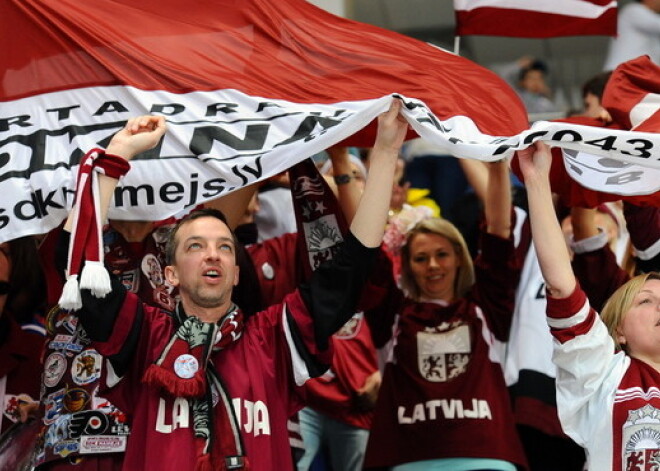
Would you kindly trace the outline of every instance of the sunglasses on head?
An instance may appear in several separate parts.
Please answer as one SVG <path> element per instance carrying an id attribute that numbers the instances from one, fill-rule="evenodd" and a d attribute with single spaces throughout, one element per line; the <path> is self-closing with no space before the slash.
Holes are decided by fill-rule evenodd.
<path id="1" fill-rule="evenodd" d="M 11 288 L 11 286 L 9 282 L 5 281 L 0 281 L 0 295 L 3 295 L 8 294 Z"/>

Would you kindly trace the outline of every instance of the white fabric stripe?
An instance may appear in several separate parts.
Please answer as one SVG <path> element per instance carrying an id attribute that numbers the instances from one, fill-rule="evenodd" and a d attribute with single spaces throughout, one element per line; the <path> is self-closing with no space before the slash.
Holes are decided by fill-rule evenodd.
<path id="1" fill-rule="evenodd" d="M 297 386 L 302 386 L 306 381 L 310 379 L 310 374 L 304 361 L 297 349 L 293 341 L 291 332 L 288 325 L 286 305 L 284 305 L 282 311 L 282 323 L 285 335 L 285 337 L 291 353 L 291 359 L 295 382 Z"/>
<path id="2" fill-rule="evenodd" d="M 6 406 L 6 400 L 5 396 L 6 390 L 6 376 L 3 376 L 0 380 L 0 408 L 1 406 L 0 414 L 0 433 L 2 433 L 2 423 L 4 415 L 4 411 Z"/>
<path id="3" fill-rule="evenodd" d="M 25 324 L 27 325 L 22 325 L 21 328 L 22 330 L 27 331 L 38 333 L 44 336 L 46 335 L 46 331 L 44 327 L 40 325 L 34 324 Z"/>
<path id="4" fill-rule="evenodd" d="M 571 236 L 570 244 L 571 248 L 575 253 L 580 254 L 591 252 L 601 249 L 607 245 L 608 241 L 608 234 L 604 232 L 601 228 L 597 228 L 599 232 L 595 235 L 585 239 L 576 242 L 573 236 Z"/>
<path id="5" fill-rule="evenodd" d="M 655 114 L 660 110 L 660 94 L 648 93 L 634 106 L 632 108 L 629 113 L 630 121 L 633 127 L 633 129 Z"/>
<path id="6" fill-rule="evenodd" d="M 660 253 L 660 238 L 654 244 L 647 248 L 642 250 L 635 248 L 635 253 L 638 258 L 642 260 L 649 260 L 651 259 Z"/>
<path id="7" fill-rule="evenodd" d="M 235 444 L 236 452 L 241 456 L 245 454 L 241 438 L 239 426 L 237 422 L 237 417 L 240 412 L 240 409 L 237 413 L 234 403 L 234 399 L 230 398 L 228 394 L 219 382 L 217 378 L 214 378 L 218 394 L 222 396 L 220 401 L 225 408 L 228 420 L 230 424 Z M 207 440 L 205 448 L 208 453 L 208 448 L 210 445 L 210 440 Z M 209 364 L 212 368 L 216 368 L 211 361 Z"/>
<path id="8" fill-rule="evenodd" d="M 79 216 L 80 212 L 80 204 L 77 204 L 72 207 L 71 213 L 71 218 L 72 218 L 70 242 L 68 249 L 67 266 L 67 271 L 66 276 L 71 275 L 71 263 L 74 246 L 75 235 L 78 229 Z M 80 178 L 80 183 L 76 190 L 75 200 L 80 201 L 82 195 L 80 189 L 84 187 L 89 176 L 89 174 L 82 174 Z M 83 164 L 81 162 L 78 172 L 82 171 Z M 80 271 L 81 267 L 76 267 Z"/>
<path id="9" fill-rule="evenodd" d="M 110 361 L 106 359 L 105 363 L 106 363 L 107 372 L 106 379 L 106 386 L 109 388 L 113 387 L 119 383 L 123 378 L 123 377 L 117 375 Z"/>
<path id="10" fill-rule="evenodd" d="M 654 399 L 660 398 L 660 390 L 656 387 L 652 387 L 647 391 L 642 390 L 642 388 L 638 387 L 633 387 L 633 388 L 618 390 L 616 393 L 614 402 L 621 402 L 630 400 L 638 398 L 647 401 Z"/>
<path id="11" fill-rule="evenodd" d="M 92 180 L 92 190 L 95 215 L 96 232 L 95 230 L 96 238 L 96 242 L 98 249 L 98 261 L 103 265 L 104 259 L 103 230 L 103 225 L 104 221 L 101 220 L 100 193 L 99 173 L 97 171 L 93 171 L 91 176 Z"/>
<path id="12" fill-rule="evenodd" d="M 456 11 L 471 11 L 479 8 L 488 7 L 505 9 L 524 10 L 583 18 L 597 18 L 604 14 L 609 9 L 616 8 L 617 2 L 613 0 L 608 4 L 604 6 L 600 6 L 581 0 L 471 0 L 454 0 L 454 7 Z"/>
<path id="13" fill-rule="evenodd" d="M 514 246 L 518 247 L 521 241 L 522 234 L 522 230 L 524 223 L 527 218 L 527 213 L 521 208 L 514 206 L 515 220 L 516 221 L 515 226 L 512 231 L 513 236 L 514 240 Z"/>
<path id="14" fill-rule="evenodd" d="M 505 352 L 505 347 L 504 343 L 498 340 L 489 329 L 488 324 L 480 307 L 476 307 L 475 311 L 477 316 L 482 322 L 482 336 L 488 346 L 488 355 L 491 362 L 502 364 L 503 353 Z"/>
<path id="15" fill-rule="evenodd" d="M 547 317 L 548 324 L 551 328 L 558 329 L 567 329 L 578 325 L 586 321 L 590 311 L 590 306 L 587 300 L 582 307 L 577 313 L 572 316 L 568 318 L 557 318 Z"/>

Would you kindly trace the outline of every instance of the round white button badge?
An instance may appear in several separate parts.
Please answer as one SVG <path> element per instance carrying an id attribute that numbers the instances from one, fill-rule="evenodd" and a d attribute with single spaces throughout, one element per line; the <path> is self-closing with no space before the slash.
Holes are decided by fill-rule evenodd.
<path id="1" fill-rule="evenodd" d="M 196 358 L 189 354 L 183 354 L 178 356 L 174 363 L 174 368 L 175 372 L 179 377 L 184 379 L 188 379 L 192 378 L 199 369 L 199 364 Z"/>
<path id="2" fill-rule="evenodd" d="M 264 276 L 267 280 L 271 280 L 273 279 L 275 275 L 274 268 L 267 262 L 266 262 L 262 265 L 261 269 Z"/>

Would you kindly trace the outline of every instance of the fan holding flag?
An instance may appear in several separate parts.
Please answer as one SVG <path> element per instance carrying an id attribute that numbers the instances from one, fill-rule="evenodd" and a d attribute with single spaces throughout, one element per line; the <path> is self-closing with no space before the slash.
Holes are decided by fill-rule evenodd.
<path id="1" fill-rule="evenodd" d="M 401 102 L 394 98 L 389 110 L 378 118 L 378 132 L 372 155 L 372 170 L 346 240 L 331 262 L 322 264 L 300 288 L 285 297 L 284 302 L 248 318 L 231 302 L 231 293 L 238 278 L 233 235 L 216 210 L 200 210 L 183 219 L 173 230 L 168 243 L 169 264 L 164 271 L 168 281 L 179 288 L 181 301 L 173 314 L 142 304 L 117 281 L 112 279 L 108 293 L 83 289 L 79 317 L 98 351 L 109 360 L 111 367 L 105 379 L 108 399 L 132 417 L 132 428 L 124 462 L 124 469 L 198 470 L 225 469 L 263 470 L 292 468 L 285 421 L 300 405 L 293 391 L 312 376 L 324 373 L 330 360 L 329 337 L 350 318 L 383 235 L 398 152 L 409 126 L 399 115 Z M 146 116 L 130 120 L 112 139 L 105 154 L 129 158 L 158 144 L 166 131 L 163 117 Z M 73 210 L 92 218 L 91 222 L 79 218 L 72 236 L 72 253 L 88 253 L 77 243 L 94 244 L 95 238 L 78 238 L 78 233 L 97 217 L 104 218 L 118 172 L 99 175 L 100 191 L 90 199 L 99 211 Z M 75 206 L 87 203 L 81 198 Z"/>
<path id="2" fill-rule="evenodd" d="M 527 182 L 532 232 L 540 265 L 547 288 L 547 322 L 555 341 L 553 345 L 553 360 L 557 367 L 557 406 L 563 430 L 587 451 L 589 469 L 605 470 L 652 469 L 660 445 L 655 440 L 638 448 L 642 436 L 655 436 L 660 428 L 656 412 L 660 406 L 656 393 L 660 379 L 660 367 L 658 363 L 658 315 L 660 304 L 660 273 L 654 272 L 637 276 L 618 289 L 607 302 L 599 316 L 593 308 L 571 270 L 570 257 L 554 211 L 548 176 L 552 157 L 546 145 L 538 144 L 519 153 L 520 164 Z"/>

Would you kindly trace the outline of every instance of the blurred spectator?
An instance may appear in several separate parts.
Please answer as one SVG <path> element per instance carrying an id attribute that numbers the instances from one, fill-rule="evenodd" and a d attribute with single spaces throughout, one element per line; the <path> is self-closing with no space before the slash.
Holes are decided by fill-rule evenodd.
<path id="1" fill-rule="evenodd" d="M 419 137 L 404 144 L 403 155 L 406 161 L 404 178 L 414 189 L 426 189 L 430 190 L 429 196 L 439 207 L 443 217 L 453 221 L 453 210 L 456 203 L 465 193 L 469 186 L 457 159 L 444 153 L 441 149 Z"/>
<path id="2" fill-rule="evenodd" d="M 605 87 L 611 75 L 612 71 L 605 71 L 594 76 L 582 85 L 583 115 L 588 117 L 600 119 L 606 122 L 611 122 L 611 117 L 605 108 L 602 107 L 601 100 Z"/>
<path id="3" fill-rule="evenodd" d="M 45 291 L 42 273 L 39 267 L 35 240 L 31 237 L 24 237 L 0 244 L 0 404 L 2 408 L 2 417 L 0 423 L 0 432 L 6 431 L 11 424 L 21 421 L 21 408 L 38 400 L 40 388 L 40 357 L 44 341 L 45 331 L 38 316 L 42 314 L 45 301 Z"/>
<path id="4" fill-rule="evenodd" d="M 36 241 L 31 237 L 23 237 L 0 244 L 0 412 L 0 433 L 3 433 L 0 451 L 0 468 L 4 471 L 13 471 L 18 469 L 29 460 L 38 429 L 37 423 L 27 426 L 21 424 L 37 412 L 40 387 L 41 356 L 45 333 L 41 319 L 45 302 L 45 287 L 42 273 L 38 262 Z"/>
<path id="5" fill-rule="evenodd" d="M 617 32 L 617 37 L 611 38 L 603 70 L 612 70 L 622 63 L 643 55 L 648 55 L 655 64 L 660 64 L 660 0 L 637 0 L 626 5 L 621 8 L 618 15 Z"/>
<path id="6" fill-rule="evenodd" d="M 548 68 L 544 62 L 537 59 L 530 61 L 520 69 L 516 88 L 515 89 L 523 102 L 528 113 L 532 114 L 561 112 L 562 108 L 555 102 L 551 89 L 547 82 Z"/>
<path id="7" fill-rule="evenodd" d="M 510 84 L 520 97 L 529 115 L 530 122 L 541 119 L 545 120 L 563 117 L 567 108 L 565 98 L 561 91 L 553 90 L 550 84 L 550 70 L 546 62 L 532 56 L 523 56 L 515 61 L 492 65 L 492 69 Z"/>

